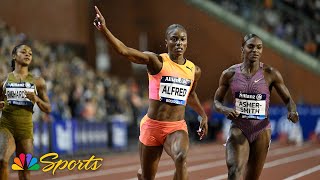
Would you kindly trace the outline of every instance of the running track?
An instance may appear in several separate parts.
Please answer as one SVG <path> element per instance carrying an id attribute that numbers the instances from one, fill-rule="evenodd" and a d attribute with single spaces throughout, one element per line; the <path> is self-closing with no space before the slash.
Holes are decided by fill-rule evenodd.
<path id="1" fill-rule="evenodd" d="M 320 180 L 320 144 L 314 144 L 306 143 L 302 146 L 294 146 L 282 145 L 278 143 L 272 143 L 260 180 L 276 180 L 280 179 L 291 180 L 295 179 L 312 180 Z M 128 153 L 117 154 L 110 156 L 105 156 L 102 167 L 96 171 L 82 171 L 76 172 L 75 170 L 71 171 L 57 171 L 55 175 L 49 173 L 45 173 L 41 171 L 32 172 L 31 179 L 34 180 L 41 180 L 45 179 L 52 180 L 90 179 L 99 180 L 136 180 L 136 173 L 139 167 L 139 159 L 137 151 Z M 203 144 L 191 145 L 188 158 L 188 162 L 189 180 L 218 180 L 227 178 L 227 170 L 225 162 L 225 148 L 222 144 Z M 172 180 L 174 166 L 172 160 L 164 151 L 163 153 L 156 177 L 157 180 Z M 10 179 L 18 180 L 17 173 L 14 172 L 10 174 Z"/>

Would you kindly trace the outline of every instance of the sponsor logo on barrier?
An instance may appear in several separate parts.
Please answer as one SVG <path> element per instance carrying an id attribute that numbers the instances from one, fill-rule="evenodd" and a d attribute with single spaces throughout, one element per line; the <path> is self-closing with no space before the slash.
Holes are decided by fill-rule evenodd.
<path id="1" fill-rule="evenodd" d="M 42 169 L 43 172 L 48 172 L 52 171 L 53 176 L 57 170 L 62 170 L 66 169 L 70 171 L 75 169 L 80 170 L 90 170 L 94 171 L 98 169 L 102 166 L 101 162 L 103 161 L 103 158 L 98 158 L 93 155 L 88 159 L 86 160 L 62 160 L 57 158 L 59 157 L 58 153 L 49 153 L 42 155 L 39 160 L 41 161 L 39 162 L 44 165 Z M 38 163 L 38 159 L 29 154 L 26 155 L 22 153 L 18 157 L 14 158 L 14 164 L 12 165 L 12 169 L 15 170 L 25 170 L 24 167 L 27 167 L 27 170 L 38 170 L 40 169 L 40 165 Z"/>

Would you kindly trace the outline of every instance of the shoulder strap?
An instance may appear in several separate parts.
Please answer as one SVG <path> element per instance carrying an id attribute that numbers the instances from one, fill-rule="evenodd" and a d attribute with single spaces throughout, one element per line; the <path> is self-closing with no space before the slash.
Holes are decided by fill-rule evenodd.
<path id="1" fill-rule="evenodd" d="M 236 64 L 236 71 L 234 72 L 238 73 L 241 73 L 241 68 L 240 70 L 242 63 L 238 63 L 240 64 Z"/>
<path id="2" fill-rule="evenodd" d="M 159 55 L 163 58 L 162 59 L 163 63 L 168 61 L 169 59 L 169 55 L 167 53 L 163 53 Z"/>

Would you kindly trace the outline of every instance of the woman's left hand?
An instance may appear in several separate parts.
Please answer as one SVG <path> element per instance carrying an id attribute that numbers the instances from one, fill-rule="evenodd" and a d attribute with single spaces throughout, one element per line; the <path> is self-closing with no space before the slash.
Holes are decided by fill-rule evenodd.
<path id="1" fill-rule="evenodd" d="M 200 125 L 198 130 L 197 131 L 198 135 L 200 136 L 200 140 L 202 140 L 204 136 L 206 136 L 208 132 L 208 120 L 207 116 L 204 116 L 200 122 Z"/>

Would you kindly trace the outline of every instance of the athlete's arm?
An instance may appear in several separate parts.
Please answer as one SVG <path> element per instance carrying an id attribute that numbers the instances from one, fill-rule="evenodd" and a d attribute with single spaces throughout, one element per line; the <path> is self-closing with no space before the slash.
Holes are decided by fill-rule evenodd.
<path id="1" fill-rule="evenodd" d="M 6 78 L 4 76 L 0 76 L 0 101 L 3 101 L 4 99 L 3 84 L 4 86 L 5 80 Z"/>
<path id="2" fill-rule="evenodd" d="M 235 109 L 230 108 L 223 105 L 223 101 L 226 94 L 229 88 L 229 81 L 232 76 L 233 76 L 234 72 L 229 68 L 229 69 L 224 70 L 221 75 L 219 81 L 219 85 L 215 93 L 214 98 L 214 107 L 217 111 L 226 115 L 228 119 L 232 120 L 236 118 L 236 117 L 240 114 L 236 112 Z"/>
<path id="3" fill-rule="evenodd" d="M 200 123 L 200 131 L 198 131 L 199 137 L 200 135 L 200 141 L 206 134 L 207 136 L 208 128 L 208 119 L 205 112 L 202 107 L 197 95 L 196 92 L 197 83 L 200 78 L 201 74 L 201 69 L 197 66 L 196 65 L 195 72 L 195 79 L 191 90 L 188 99 L 187 104 L 194 110 L 202 117 L 202 119 Z"/>
<path id="4" fill-rule="evenodd" d="M 151 63 L 157 62 L 160 68 L 161 68 L 162 65 L 157 56 L 153 53 L 144 53 L 135 49 L 128 47 L 118 39 L 110 32 L 106 26 L 105 20 L 103 16 L 97 7 L 95 7 L 96 13 L 96 18 L 94 22 L 94 24 L 99 31 L 103 32 L 105 38 L 116 51 L 118 53 L 128 58 L 131 62 L 139 64 L 147 64 L 147 65 Z"/>
<path id="5" fill-rule="evenodd" d="M 28 99 L 30 99 L 32 102 L 37 103 L 38 107 L 44 112 L 46 113 L 50 113 L 51 111 L 51 107 L 48 95 L 47 94 L 47 88 L 45 82 L 46 81 L 42 78 L 37 78 L 36 80 L 35 78 L 36 89 L 37 87 L 38 96 L 33 92 L 25 92 Z"/>
<path id="6" fill-rule="evenodd" d="M 0 79 L 0 110 L 1 112 L 4 106 L 4 96 L 3 89 L 3 85 L 5 81 L 5 78 L 1 76 Z"/>
<path id="7" fill-rule="evenodd" d="M 275 88 L 277 92 L 285 104 L 286 104 L 288 112 L 288 119 L 295 123 L 299 120 L 299 117 L 297 112 L 296 105 L 293 100 L 289 92 L 279 71 L 274 68 L 271 68 L 270 66 L 271 71 L 270 72 L 272 77 L 272 81 L 271 86 L 272 84 Z"/>

